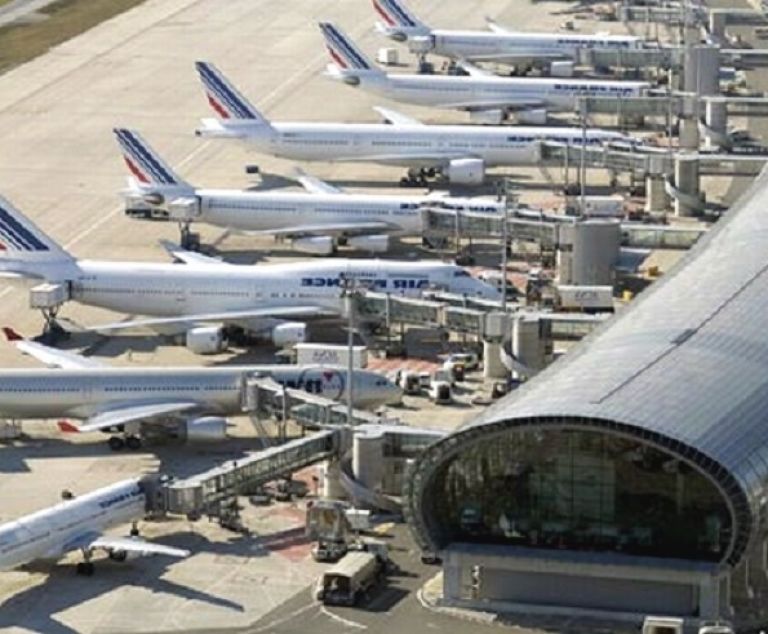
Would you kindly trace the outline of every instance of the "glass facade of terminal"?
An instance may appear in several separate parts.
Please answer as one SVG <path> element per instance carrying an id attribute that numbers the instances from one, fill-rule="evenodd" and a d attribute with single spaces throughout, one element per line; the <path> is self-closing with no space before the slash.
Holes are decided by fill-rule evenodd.
<path id="1" fill-rule="evenodd" d="M 426 503 L 433 528 L 447 541 L 495 543 L 544 548 L 621 552 L 625 554 L 716 561 L 724 559 L 732 534 L 731 516 L 718 489 L 705 476 L 669 454 L 632 439 L 594 431 L 530 428 L 523 430 L 512 430 L 466 447 L 437 471 Z"/>

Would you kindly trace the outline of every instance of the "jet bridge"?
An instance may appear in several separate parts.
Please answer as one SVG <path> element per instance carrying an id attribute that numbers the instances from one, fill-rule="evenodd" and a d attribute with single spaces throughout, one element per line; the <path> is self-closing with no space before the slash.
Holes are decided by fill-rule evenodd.
<path id="1" fill-rule="evenodd" d="M 163 496 L 166 513 L 197 519 L 203 516 L 218 517 L 224 523 L 237 518 L 236 498 L 243 492 L 280 478 L 289 476 L 302 468 L 337 456 L 342 447 L 342 430 L 325 430 L 307 437 L 290 441 L 282 445 L 255 452 L 242 459 L 228 461 L 208 471 L 184 479 L 173 481 L 166 485 Z"/>
<path id="2" fill-rule="evenodd" d="M 379 316 L 386 315 L 386 324 L 389 328 L 394 324 L 403 324 L 437 327 L 453 332 L 470 334 L 482 337 L 494 329 L 490 322 L 494 318 L 490 316 L 501 311 L 499 303 L 457 295 L 442 293 L 431 293 L 428 299 L 414 299 L 373 292 L 368 292 L 358 297 L 358 309 L 360 313 Z M 532 315 L 543 321 L 552 323 L 553 338 L 569 339 L 587 334 L 606 317 L 601 315 L 566 314 L 522 310 L 519 304 L 508 303 L 508 313 Z M 419 316 L 429 313 L 429 322 L 421 321 Z M 647 237 L 650 242 L 653 229 L 649 227 Z"/>

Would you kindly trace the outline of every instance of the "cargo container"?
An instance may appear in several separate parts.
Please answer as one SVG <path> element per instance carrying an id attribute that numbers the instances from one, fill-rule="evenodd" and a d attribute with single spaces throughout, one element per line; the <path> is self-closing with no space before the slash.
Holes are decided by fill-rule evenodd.
<path id="1" fill-rule="evenodd" d="M 584 286 L 558 285 L 556 288 L 556 305 L 558 309 L 565 311 L 598 312 L 613 312 L 614 308 L 613 295 L 613 290 L 611 286 Z"/>
<path id="2" fill-rule="evenodd" d="M 297 343 L 294 348 L 296 352 L 296 364 L 301 365 L 315 364 L 340 366 L 347 367 L 349 356 L 349 347 L 345 345 L 324 344 L 314 343 Z M 362 369 L 367 367 L 367 348 L 364 346 L 353 346 L 352 350 L 353 360 L 353 367 Z"/>

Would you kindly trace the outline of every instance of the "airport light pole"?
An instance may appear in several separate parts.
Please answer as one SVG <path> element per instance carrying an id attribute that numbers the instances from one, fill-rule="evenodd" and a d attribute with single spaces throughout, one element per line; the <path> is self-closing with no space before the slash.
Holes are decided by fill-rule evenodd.
<path id="1" fill-rule="evenodd" d="M 348 332 L 347 345 L 348 349 L 347 372 L 347 424 L 352 426 L 353 416 L 354 388 L 353 384 L 354 370 L 354 361 L 353 357 L 354 347 L 354 301 L 356 296 L 354 279 L 345 277 L 343 281 L 343 290 L 348 321 Z"/>
<path id="2" fill-rule="evenodd" d="M 585 209 L 586 183 L 586 160 L 587 138 L 587 103 L 586 98 L 582 98 L 580 105 L 582 130 L 581 156 L 580 165 L 580 215 L 584 215 Z"/>
<path id="3" fill-rule="evenodd" d="M 507 283 L 508 246 L 509 238 L 508 231 L 509 213 L 510 207 L 517 202 L 517 196 L 513 192 L 513 186 L 510 178 L 505 178 L 499 192 L 499 201 L 504 201 L 504 208 L 502 222 L 502 241 L 501 264 L 501 292 L 502 296 L 501 301 L 501 305 L 502 311 L 506 312 L 507 308 Z"/>

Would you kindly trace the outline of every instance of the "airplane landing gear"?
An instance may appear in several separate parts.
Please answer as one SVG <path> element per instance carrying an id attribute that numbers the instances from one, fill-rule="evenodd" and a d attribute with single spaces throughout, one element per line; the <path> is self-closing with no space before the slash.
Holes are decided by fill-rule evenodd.
<path id="1" fill-rule="evenodd" d="M 137 436 L 128 436 L 125 441 L 126 445 L 129 450 L 135 451 L 140 449 L 142 445 L 141 439 Z"/>
<path id="2" fill-rule="evenodd" d="M 108 441 L 109 448 L 113 451 L 119 451 L 127 447 L 130 450 L 134 451 L 139 450 L 142 446 L 142 442 L 140 437 L 132 435 L 129 435 L 124 438 L 119 436 L 111 436 Z"/>
<path id="3" fill-rule="evenodd" d="M 428 178 L 432 178 L 436 175 L 436 171 L 432 168 L 426 168 L 418 169 L 412 168 L 408 170 L 407 175 L 400 179 L 400 185 L 403 187 L 426 187 L 427 185 Z"/>
<path id="4" fill-rule="evenodd" d="M 91 560 L 91 551 L 87 549 L 82 549 L 84 560 L 83 562 L 79 562 L 76 566 L 76 574 L 80 576 L 92 576 L 94 573 L 94 565 Z"/>
<path id="5" fill-rule="evenodd" d="M 108 441 L 109 448 L 113 451 L 119 451 L 123 449 L 125 445 L 125 441 L 121 437 L 117 436 L 111 436 Z"/>
<path id="6" fill-rule="evenodd" d="M 200 251 L 200 234 L 191 231 L 189 222 L 179 222 L 180 230 L 180 246 L 184 249 L 190 251 Z"/>
<path id="7" fill-rule="evenodd" d="M 133 521 L 131 529 L 129 533 L 131 537 L 139 537 L 140 533 L 139 528 L 138 530 L 138 525 L 135 521 L 134 523 Z"/>
<path id="8" fill-rule="evenodd" d="M 56 319 L 60 306 L 50 308 L 40 309 L 45 322 L 42 333 L 38 338 L 39 341 L 47 345 L 55 345 L 58 341 L 67 339 L 70 333 L 63 328 Z"/>
<path id="9" fill-rule="evenodd" d="M 76 566 L 76 574 L 82 576 L 93 576 L 95 570 L 93 562 L 88 561 L 86 562 L 79 562 Z"/>

